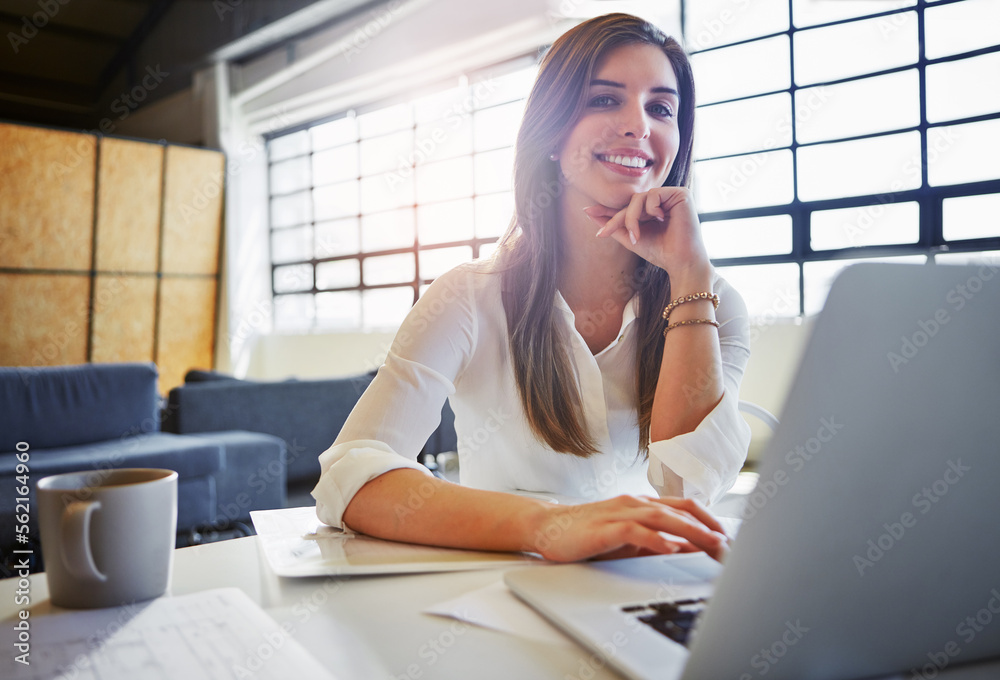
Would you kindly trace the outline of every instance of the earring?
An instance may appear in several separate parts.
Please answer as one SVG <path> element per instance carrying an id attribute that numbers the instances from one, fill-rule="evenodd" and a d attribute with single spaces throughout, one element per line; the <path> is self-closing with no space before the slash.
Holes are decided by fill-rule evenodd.
<path id="1" fill-rule="evenodd" d="M 552 161 L 558 161 L 559 159 L 558 155 L 556 153 L 552 153 L 551 155 L 550 153 L 549 160 Z"/>

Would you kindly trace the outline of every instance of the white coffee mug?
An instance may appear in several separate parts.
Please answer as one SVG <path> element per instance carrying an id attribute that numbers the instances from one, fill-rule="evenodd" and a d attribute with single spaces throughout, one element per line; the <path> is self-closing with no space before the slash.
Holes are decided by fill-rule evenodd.
<path id="1" fill-rule="evenodd" d="M 61 474 L 40 479 L 36 488 L 42 548 L 51 602 L 55 605 L 70 608 L 95 608 L 117 606 L 158 597 L 165 592 L 170 579 L 177 522 L 177 473 L 170 470 L 146 468 L 123 468 Z"/>

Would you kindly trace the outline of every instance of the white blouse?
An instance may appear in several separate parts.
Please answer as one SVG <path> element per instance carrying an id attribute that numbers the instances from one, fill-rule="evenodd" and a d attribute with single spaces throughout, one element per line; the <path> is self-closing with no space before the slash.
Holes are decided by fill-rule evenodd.
<path id="1" fill-rule="evenodd" d="M 554 451 L 535 437 L 524 414 L 513 375 L 505 317 L 501 301 L 500 274 L 490 270 L 488 260 L 461 265 L 436 279 L 409 312 L 374 380 L 358 401 L 333 445 L 319 457 L 322 475 L 313 491 L 319 520 L 341 528 L 343 512 L 357 491 L 368 481 L 392 469 L 411 468 L 430 474 L 415 458 L 439 423 L 443 401 L 448 398 L 454 411 L 461 484 L 475 488 L 588 501 L 610 498 L 620 494 L 656 495 L 668 488 L 682 488 L 684 495 L 709 503 L 719 499 L 733 484 L 747 454 L 751 429 L 738 411 L 738 390 L 749 355 L 749 332 L 746 308 L 740 295 L 717 275 L 712 287 L 722 300 L 717 311 L 724 378 L 724 397 L 693 432 L 650 444 L 648 461 L 637 452 L 639 435 L 635 402 L 635 296 L 625 308 L 617 340 L 595 355 L 575 328 L 573 312 L 558 292 L 553 302 L 566 329 L 583 403 L 585 422 L 601 452 L 586 458 Z"/>

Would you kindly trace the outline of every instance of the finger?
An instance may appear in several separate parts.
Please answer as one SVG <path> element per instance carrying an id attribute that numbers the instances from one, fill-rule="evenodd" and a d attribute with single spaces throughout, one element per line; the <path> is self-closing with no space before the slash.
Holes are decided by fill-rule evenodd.
<path id="1" fill-rule="evenodd" d="M 665 222 L 666 214 L 661 205 L 662 198 L 659 192 L 651 191 L 646 194 L 645 209 L 646 213 L 659 222 Z"/>
<path id="2" fill-rule="evenodd" d="M 591 217 L 603 217 L 608 218 L 612 217 L 618 213 L 621 209 L 611 208 L 598 203 L 594 205 L 583 208 L 583 211 Z"/>
<path id="3" fill-rule="evenodd" d="M 668 497 L 652 499 L 662 504 L 678 510 L 684 511 L 695 518 L 714 532 L 717 532 L 729 538 L 724 528 L 717 518 L 713 515 L 698 501 L 694 499 L 686 499 Z"/>
<path id="4" fill-rule="evenodd" d="M 583 210 L 584 214 L 599 227 L 597 236 L 601 236 L 604 232 L 607 224 L 610 219 L 616 215 L 619 211 L 600 204 L 586 207 Z"/>
<path id="5" fill-rule="evenodd" d="M 619 211 L 607 221 L 597 235 L 599 237 L 607 237 L 612 235 L 624 228 L 625 222 L 625 210 Z"/>
<path id="6" fill-rule="evenodd" d="M 715 550 L 720 543 L 724 543 L 728 540 L 723 534 L 714 532 L 700 522 L 674 510 L 668 506 L 652 503 L 647 503 L 642 507 L 631 507 L 618 513 L 616 519 L 634 522 L 650 530 L 671 534 L 674 541 L 687 540 L 706 552 Z"/>
<path id="7" fill-rule="evenodd" d="M 599 236 L 604 232 L 604 228 L 609 220 L 609 218 L 602 216 L 598 216 L 592 215 L 585 213 L 588 218 L 596 225 L 599 227 L 597 234 Z"/>
<path id="8" fill-rule="evenodd" d="M 722 562 L 729 553 L 730 548 L 728 543 L 722 542 L 715 548 L 704 549 L 689 542 L 685 541 L 677 542 L 679 554 L 687 554 L 699 552 L 704 552 L 717 561 Z"/>
<path id="9" fill-rule="evenodd" d="M 612 545 L 617 543 L 616 547 L 631 546 L 641 552 L 652 554 L 674 554 L 681 550 L 680 542 L 664 536 L 657 531 L 648 528 L 639 523 L 625 521 L 608 524 L 606 538 Z"/>
<path id="10" fill-rule="evenodd" d="M 644 206 L 645 200 L 643 195 L 639 194 L 634 194 L 631 199 L 628 206 L 625 209 L 625 224 L 630 236 L 630 240 L 633 246 L 636 244 L 640 235 L 640 227 L 639 223 L 645 212 Z"/>
<path id="11" fill-rule="evenodd" d="M 625 248 L 635 252 L 637 247 L 636 244 L 633 244 L 631 238 L 631 233 L 623 226 L 609 234 L 613 239 Z"/>

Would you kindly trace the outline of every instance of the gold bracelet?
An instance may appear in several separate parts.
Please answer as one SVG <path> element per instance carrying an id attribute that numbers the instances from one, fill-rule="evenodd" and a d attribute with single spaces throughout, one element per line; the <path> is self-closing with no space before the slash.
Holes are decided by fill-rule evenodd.
<path id="1" fill-rule="evenodd" d="M 666 338 L 667 333 L 671 330 L 678 327 L 689 325 L 694 325 L 705 324 L 714 326 L 718 329 L 720 325 L 717 321 L 706 319 L 692 319 L 690 320 L 686 320 L 667 325 L 663 332 L 664 338 Z"/>
<path id="2" fill-rule="evenodd" d="M 701 300 L 711 300 L 716 310 L 718 309 L 720 301 L 718 295 L 710 292 L 701 292 L 699 293 L 691 294 L 684 297 L 673 300 L 666 306 L 662 314 L 662 318 L 666 321 L 669 317 L 671 312 L 678 306 L 685 303 Z"/>

